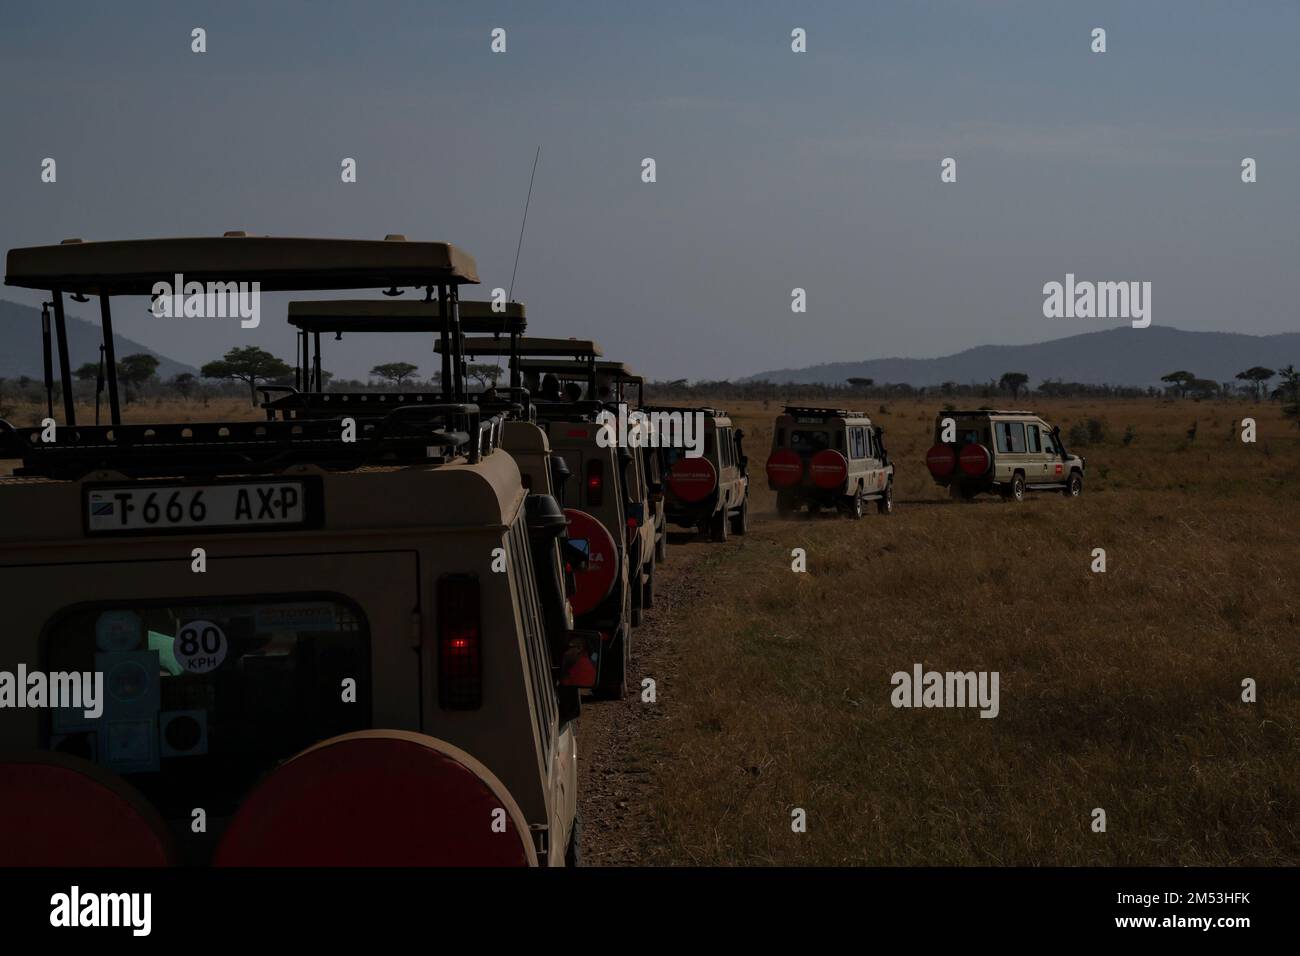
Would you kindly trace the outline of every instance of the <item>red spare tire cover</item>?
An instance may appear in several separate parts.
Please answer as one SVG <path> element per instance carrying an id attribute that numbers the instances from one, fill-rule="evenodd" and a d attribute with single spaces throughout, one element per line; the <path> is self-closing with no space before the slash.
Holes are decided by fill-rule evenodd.
<path id="1" fill-rule="evenodd" d="M 939 443 L 931 447 L 926 456 L 926 465 L 933 476 L 942 478 L 950 476 L 955 470 L 957 466 L 957 451 L 950 445 Z"/>
<path id="2" fill-rule="evenodd" d="M 271 772 L 243 802 L 217 848 L 213 863 L 219 866 L 482 866 L 524 866 L 537 859 L 525 841 L 531 839 L 517 806 L 494 775 L 466 753 L 424 735 L 383 729 L 343 735 L 309 748 Z"/>
<path id="3" fill-rule="evenodd" d="M 959 457 L 960 467 L 965 474 L 972 477 L 980 477 L 986 474 L 992 465 L 992 459 L 989 450 L 981 444 L 975 443 L 968 443 L 961 450 Z"/>
<path id="4" fill-rule="evenodd" d="M 30 762 L 0 763 L 0 867 L 160 867 L 174 864 L 172 836 L 155 809 L 130 784 L 108 771 L 80 758 L 44 753 Z"/>
<path id="5" fill-rule="evenodd" d="M 773 489 L 784 489 L 796 485 L 802 478 L 804 469 L 803 460 L 796 452 L 788 448 L 775 450 L 767 460 L 766 469 L 769 485 Z"/>
<path id="6" fill-rule="evenodd" d="M 848 464 L 843 455 L 832 449 L 825 449 L 812 456 L 809 465 L 809 473 L 814 484 L 825 490 L 838 490 L 844 486 L 848 476 Z"/>
<path id="7" fill-rule="evenodd" d="M 717 473 L 712 463 L 705 457 L 689 458 L 683 456 L 675 461 L 671 467 L 668 478 L 669 487 L 676 497 L 686 502 L 691 503 L 702 501 L 712 493 L 717 485 Z"/>
<path id="8" fill-rule="evenodd" d="M 618 574 L 619 557 L 614 538 L 600 521 L 588 513 L 568 507 L 563 511 L 569 520 L 568 535 L 569 539 L 587 539 L 589 547 L 588 570 L 575 572 L 576 590 L 570 601 L 574 614 L 580 616 L 585 615 L 599 606 L 611 592 Z"/>

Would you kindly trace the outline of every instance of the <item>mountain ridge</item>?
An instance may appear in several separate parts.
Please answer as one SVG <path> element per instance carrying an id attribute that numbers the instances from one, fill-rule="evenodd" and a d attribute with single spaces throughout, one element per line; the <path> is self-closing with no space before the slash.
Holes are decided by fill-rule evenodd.
<path id="1" fill-rule="evenodd" d="M 1231 332 L 1200 332 L 1159 325 L 1137 330 L 1128 326 L 1087 332 L 1041 342 L 1021 345 L 981 345 L 944 356 L 920 359 L 899 357 L 824 363 L 797 368 L 772 369 L 747 377 L 744 381 L 768 381 L 779 384 L 841 384 L 849 377 L 871 378 L 878 384 L 907 384 L 918 387 L 940 385 L 949 380 L 958 384 L 981 384 L 1011 371 L 1029 374 L 1034 385 L 1048 378 L 1094 385 L 1146 387 L 1161 385 L 1160 376 L 1182 369 L 1215 382 L 1232 381 L 1237 373 L 1258 364 L 1273 368 L 1300 363 L 1300 333 L 1281 333 L 1263 336 Z"/>
<path id="2" fill-rule="evenodd" d="M 14 379 L 25 376 L 39 381 L 44 376 L 41 337 L 41 314 L 38 308 L 0 299 L 0 379 Z M 98 324 L 65 313 L 71 371 L 87 362 L 98 362 L 102 334 Z M 136 341 L 114 333 L 114 347 L 119 361 L 126 355 L 147 353 L 159 359 L 158 376 L 163 379 L 185 372 L 198 375 L 198 369 L 164 355 Z M 59 378 L 57 344 L 52 333 L 52 348 L 55 379 Z"/>

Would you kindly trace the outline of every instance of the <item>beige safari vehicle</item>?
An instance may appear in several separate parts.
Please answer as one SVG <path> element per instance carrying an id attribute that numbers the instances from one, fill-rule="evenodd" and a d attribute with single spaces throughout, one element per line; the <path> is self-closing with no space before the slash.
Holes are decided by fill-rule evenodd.
<path id="1" fill-rule="evenodd" d="M 694 528 L 714 541 L 725 542 L 729 533 L 744 535 L 748 530 L 748 459 L 743 448 L 744 431 L 736 428 L 725 411 L 709 407 L 688 408 L 668 406 L 643 406 L 645 412 L 690 417 L 703 423 L 702 455 L 691 457 L 685 447 L 660 447 L 658 451 L 665 492 L 665 516 L 668 523 L 681 527 Z"/>
<path id="2" fill-rule="evenodd" d="M 775 422 L 772 448 L 766 466 L 769 487 L 776 493 L 778 514 L 787 518 L 806 506 L 810 515 L 830 506 L 855 519 L 863 518 L 865 503 L 874 501 L 880 514 L 893 512 L 893 487 L 894 467 L 883 444 L 883 431 L 862 412 L 822 407 L 787 406 Z"/>
<path id="3" fill-rule="evenodd" d="M 617 442 L 620 484 L 632 569 L 639 569 L 632 582 L 631 624 L 638 627 L 654 602 L 656 562 L 666 558 L 666 538 L 662 486 L 659 480 L 657 457 L 648 442 L 648 430 L 627 417 L 631 411 L 627 401 L 627 386 L 635 384 L 643 390 L 644 379 L 620 362 L 603 360 L 594 362 L 595 380 L 594 393 L 610 417 L 610 433 Z M 523 358 L 518 361 L 525 382 L 545 381 L 548 376 L 559 383 L 562 392 L 586 386 L 591 371 L 585 362 L 559 359 Z M 618 423 L 620 415 L 629 434 L 627 444 L 623 444 Z M 640 442 L 632 438 L 631 431 L 640 434 Z"/>
<path id="4" fill-rule="evenodd" d="M 606 406 L 594 397 L 598 387 L 597 363 L 603 353 L 599 345 L 592 340 L 524 337 L 507 347 L 497 339 L 478 337 L 463 340 L 466 357 L 487 358 L 512 354 L 512 375 L 517 369 L 532 403 L 536 424 L 545 432 L 552 452 L 563 460 L 571 479 L 565 497 L 565 513 L 570 519 L 569 540 L 586 553 L 586 568 L 576 574 L 577 587 L 571 601 L 579 627 L 600 633 L 599 678 L 592 694 L 601 699 L 620 699 L 626 696 L 631 663 L 633 625 L 640 623 L 642 595 L 639 529 L 641 518 L 628 499 L 625 481 L 627 450 L 603 444 L 597 439 L 603 427 L 597 419 Z M 521 367 L 531 360 L 570 363 L 585 370 L 584 375 L 572 374 L 565 388 L 557 376 L 539 376 Z"/>
<path id="5" fill-rule="evenodd" d="M 1085 459 L 1068 453 L 1061 440 L 1059 427 L 1051 427 L 1032 411 L 982 410 L 939 412 L 935 426 L 935 443 L 926 454 L 927 467 L 937 484 L 948 488 L 951 496 L 968 500 L 981 493 L 997 493 L 1010 500 L 1022 501 L 1028 491 L 1056 491 L 1074 499 L 1082 494 Z"/>
<path id="6" fill-rule="evenodd" d="M 594 683 L 597 635 L 572 629 L 554 561 L 565 518 L 553 497 L 526 493 L 515 459 L 501 449 L 502 423 L 468 402 L 441 402 L 358 417 L 355 441 L 342 441 L 340 418 L 122 425 L 113 381 L 111 298 L 147 294 L 157 281 L 259 282 L 263 291 L 416 288 L 444 304 L 457 360 L 459 285 L 478 281 L 474 259 L 447 243 L 237 236 L 72 244 L 10 250 L 5 283 L 51 294 L 64 383 L 69 382 L 63 295 L 97 296 L 108 355 L 111 425 L 79 425 L 69 391 L 52 442 L 38 429 L 0 424 L 0 459 L 21 460 L 12 478 L 0 478 L 0 595 L 9 617 L 0 641 L 0 672 L 42 672 L 71 694 L 44 707 L 0 710 L 0 865 L 554 865 L 577 860 L 575 689 Z M 102 678 L 99 713 L 87 709 L 72 675 Z M 207 829 L 194 833 L 196 807 Z"/>

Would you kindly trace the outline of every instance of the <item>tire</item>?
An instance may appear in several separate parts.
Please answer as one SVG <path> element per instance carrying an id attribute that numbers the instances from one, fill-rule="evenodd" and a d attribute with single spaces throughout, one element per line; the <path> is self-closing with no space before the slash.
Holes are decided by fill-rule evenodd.
<path id="1" fill-rule="evenodd" d="M 739 510 L 730 519 L 730 529 L 733 534 L 740 536 L 746 535 L 748 528 L 748 501 L 747 496 L 742 502 Z"/>
<path id="2" fill-rule="evenodd" d="M 1006 492 L 1006 497 L 1017 502 L 1023 502 L 1026 492 L 1026 488 L 1024 476 L 1017 472 L 1012 478 L 1011 483 Z"/>
<path id="3" fill-rule="evenodd" d="M 645 581 L 643 588 L 642 606 L 644 610 L 649 610 L 653 608 L 655 592 L 655 569 L 653 560 L 648 566 L 645 576 Z"/>
<path id="4" fill-rule="evenodd" d="M 666 526 L 657 533 L 654 551 L 655 555 L 655 561 L 661 563 L 666 560 L 666 554 L 668 543 Z"/>
<path id="5" fill-rule="evenodd" d="M 592 696 L 600 700 L 621 700 L 627 696 L 627 674 L 630 662 L 630 645 L 626 627 L 620 626 L 609 646 L 602 654 L 608 656 L 602 663 L 600 682 L 592 690 Z"/>
<path id="6" fill-rule="evenodd" d="M 785 492 L 780 492 L 777 496 L 777 512 L 779 517 L 784 520 L 788 520 L 792 518 L 796 509 L 793 497 Z"/>
<path id="7" fill-rule="evenodd" d="M 582 818 L 580 808 L 576 809 L 570 836 L 564 858 L 566 867 L 577 867 L 582 865 L 582 853 L 581 849 L 582 835 Z"/>
<path id="8" fill-rule="evenodd" d="M 728 536 L 728 516 L 725 506 L 716 511 L 710 520 L 710 536 L 713 541 L 721 543 L 726 541 Z"/>
<path id="9" fill-rule="evenodd" d="M 893 514 L 894 504 L 892 480 L 887 480 L 886 486 L 881 496 L 877 501 L 877 508 L 879 513 L 885 515 Z"/>
<path id="10" fill-rule="evenodd" d="M 860 489 L 854 492 L 854 496 L 846 502 L 845 512 L 847 516 L 854 520 L 860 520 L 863 516 L 864 509 L 862 493 Z"/>
<path id="11" fill-rule="evenodd" d="M 1083 483 L 1081 474 L 1077 471 L 1072 471 L 1066 485 L 1063 493 L 1068 498 L 1077 498 L 1081 496 L 1083 488 Z"/>

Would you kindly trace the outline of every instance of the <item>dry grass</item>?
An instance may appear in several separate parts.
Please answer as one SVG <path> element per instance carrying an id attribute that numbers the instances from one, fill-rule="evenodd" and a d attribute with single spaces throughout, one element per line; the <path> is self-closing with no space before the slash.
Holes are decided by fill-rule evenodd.
<path id="1" fill-rule="evenodd" d="M 1086 449 L 1088 480 L 1082 500 L 1044 494 L 1018 505 L 993 499 L 951 504 L 923 467 L 937 405 L 910 402 L 868 407 L 898 465 L 898 507 L 891 518 L 760 521 L 748 537 L 712 562 L 713 598 L 693 611 L 691 631 L 674 636 L 678 671 L 660 692 L 668 717 L 645 747 L 659 778 L 653 809 L 662 836 L 649 855 L 653 862 L 717 864 L 1275 864 L 1300 862 L 1300 683 L 1298 679 L 1300 435 L 1273 407 L 1177 402 L 1036 403 L 1064 432 L 1087 415 L 1107 418 L 1111 439 Z M 974 710 L 894 709 L 889 675 L 918 663 L 935 670 L 997 670 L 1001 676 L 1001 716 L 982 720 Z M 747 432 L 756 511 L 773 509 L 762 470 L 777 404 L 732 403 L 730 411 Z M 1248 413 L 1260 420 L 1258 444 L 1227 440 L 1231 423 Z M 809 573 L 791 572 L 791 548 L 807 549 Z M 1108 573 L 1089 571 L 1094 547 L 1107 550 Z M 1242 703 L 1241 680 L 1258 682 L 1259 703 Z M 791 833 L 794 807 L 807 810 L 808 833 Z M 1089 829 L 1095 807 L 1107 811 L 1107 833 Z M 1137 437 L 1128 448 L 1118 441 L 1130 423 Z M 1184 433 L 1198 419 L 1198 439 L 1189 446 Z"/>

